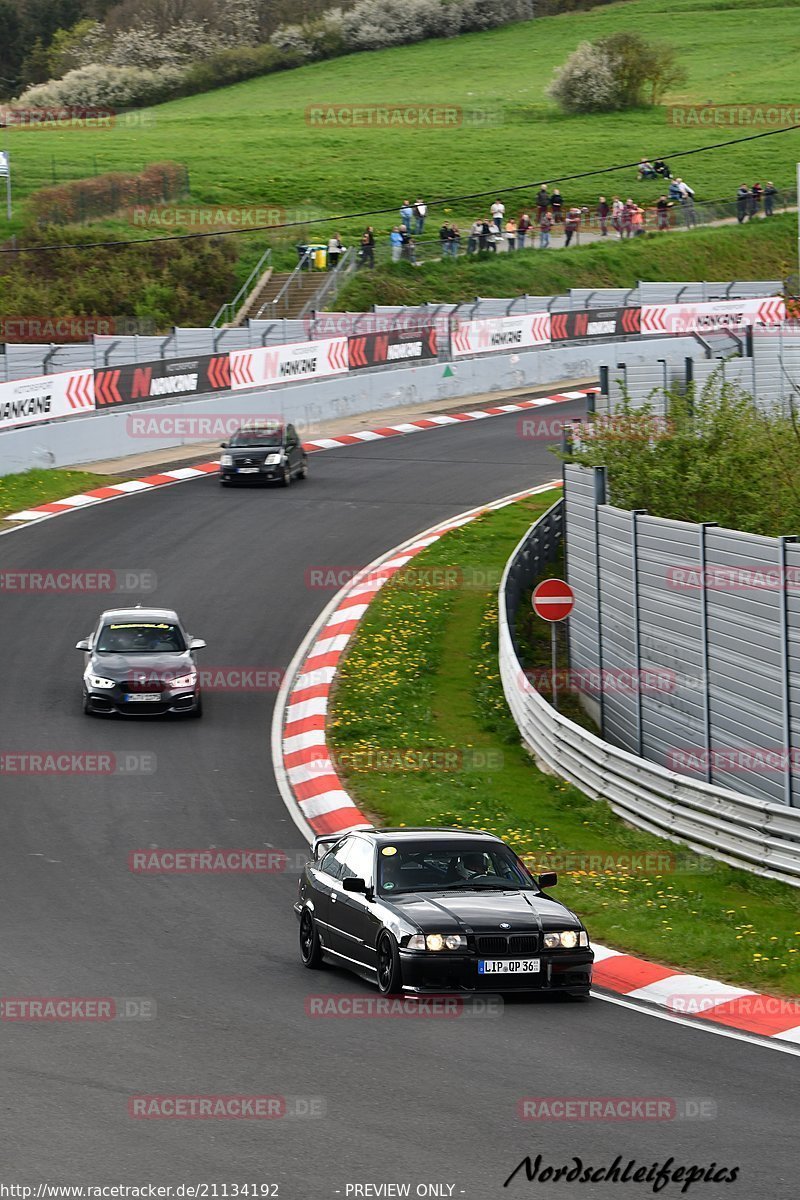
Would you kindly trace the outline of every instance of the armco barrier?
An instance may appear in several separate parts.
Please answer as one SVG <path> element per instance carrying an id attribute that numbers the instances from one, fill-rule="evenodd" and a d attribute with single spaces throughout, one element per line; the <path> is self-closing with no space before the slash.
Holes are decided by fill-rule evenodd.
<path id="1" fill-rule="evenodd" d="M 800 810 L 749 798 L 734 791 L 694 781 L 613 746 L 555 711 L 531 684 L 516 652 L 512 635 L 516 606 L 509 583 L 524 556 L 532 562 L 548 552 L 537 545 L 543 538 L 550 542 L 560 523 L 552 509 L 529 530 L 508 561 L 499 589 L 499 664 L 504 693 L 525 744 L 548 769 L 572 783 L 594 799 L 605 799 L 615 813 L 632 825 L 732 865 L 800 887 Z"/>

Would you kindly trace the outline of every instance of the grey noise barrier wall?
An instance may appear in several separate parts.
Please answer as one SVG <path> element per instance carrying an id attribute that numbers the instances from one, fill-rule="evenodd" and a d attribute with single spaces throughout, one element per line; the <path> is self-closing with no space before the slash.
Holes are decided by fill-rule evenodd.
<path id="1" fill-rule="evenodd" d="M 616 344 L 602 343 L 524 350 L 408 367 L 366 370 L 335 378 L 284 384 L 273 388 L 211 394 L 179 402 L 125 406 L 120 410 L 105 410 L 42 425 L 11 429 L 0 434 L 0 474 L 17 473 L 35 467 L 67 467 L 173 447 L 191 449 L 200 438 L 189 439 L 166 432 L 158 436 L 136 436 L 132 431 L 131 417 L 208 416 L 277 417 L 296 424 L 304 440 L 313 440 L 314 430 L 323 422 L 389 408 L 407 407 L 423 409 L 433 402 L 507 390 L 556 384 L 560 380 L 598 377 L 600 366 L 623 349 L 627 363 L 647 365 L 655 356 L 680 366 L 698 343 L 691 337 L 667 337 Z"/>

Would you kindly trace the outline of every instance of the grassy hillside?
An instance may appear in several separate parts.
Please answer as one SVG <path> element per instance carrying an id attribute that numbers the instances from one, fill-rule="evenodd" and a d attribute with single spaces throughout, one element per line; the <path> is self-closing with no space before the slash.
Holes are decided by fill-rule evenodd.
<path id="1" fill-rule="evenodd" d="M 673 102 L 793 103 L 796 98 L 796 64 L 800 43 L 799 0 L 630 0 L 624 3 L 453 39 L 352 56 L 250 81 L 224 90 L 166 104 L 150 111 L 146 124 L 82 131 L 8 131 L 17 201 L 57 177 L 110 169 L 135 169 L 158 159 L 180 159 L 189 166 L 194 200 L 202 203 L 312 205 L 331 213 L 394 207 L 408 194 L 420 192 L 431 198 L 510 185 L 686 149 L 749 132 L 745 129 L 716 131 L 670 127 L 664 109 L 578 118 L 560 117 L 543 93 L 553 70 L 581 41 L 628 29 L 676 43 L 689 80 Z M 731 195 L 740 181 L 771 178 L 780 186 L 791 186 L 800 149 L 798 131 L 683 161 L 679 173 L 693 183 L 700 199 Z M 305 109 L 314 103 L 452 104 L 477 111 L 476 120 L 454 130 L 315 128 L 306 123 Z M 563 188 L 567 199 L 587 201 L 599 192 L 633 191 L 644 200 L 656 192 L 655 184 L 634 185 L 635 172 L 627 171 L 600 181 L 584 180 Z M 475 203 L 450 206 L 458 218 L 474 215 Z M 513 201 L 530 203 L 527 191 Z"/>
<path id="2" fill-rule="evenodd" d="M 560 293 L 571 287 L 631 287 L 639 280 L 712 280 L 762 278 L 784 279 L 797 271 L 797 223 L 793 214 L 753 223 L 662 235 L 653 234 L 623 242 L 596 243 L 574 249 L 527 252 L 423 264 L 419 269 L 402 262 L 355 275 L 340 293 L 335 306 L 337 310 L 363 311 L 373 304 L 413 304 L 436 301 L 448 303 L 472 300 L 477 296 L 500 297 L 522 294 L 543 295 Z"/>

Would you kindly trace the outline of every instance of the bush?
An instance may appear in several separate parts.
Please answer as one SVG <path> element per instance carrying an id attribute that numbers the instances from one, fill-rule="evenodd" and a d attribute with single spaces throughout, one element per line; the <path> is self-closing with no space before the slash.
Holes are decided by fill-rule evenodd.
<path id="1" fill-rule="evenodd" d="M 150 164 L 141 174 L 109 173 L 85 179 L 80 179 L 34 192 L 31 197 L 31 211 L 40 224 L 67 224 L 112 214 L 134 204 L 157 203 L 184 196 L 188 190 L 188 176 L 185 166 L 172 162 Z"/>
<path id="2" fill-rule="evenodd" d="M 26 90 L 19 99 L 10 105 L 12 109 L 17 105 L 44 107 L 81 106 L 104 108 L 133 107 L 160 103 L 174 95 L 183 78 L 183 73 L 179 68 L 163 66 L 153 70 L 130 67 L 118 67 L 94 64 L 67 73 L 62 79 L 36 85 Z"/>
<path id="3" fill-rule="evenodd" d="M 280 50 L 269 43 L 251 47 L 239 47 L 223 50 L 203 62 L 195 64 L 186 71 L 179 92 L 185 95 L 200 93 L 239 82 L 250 78 L 301 65 L 302 60 L 295 54 Z"/>
<path id="4" fill-rule="evenodd" d="M 636 34 L 618 33 L 591 43 L 583 42 L 556 72 L 546 94 L 567 113 L 577 113 L 625 110 L 659 103 L 667 89 L 685 81 L 685 72 L 679 63 L 676 48 L 665 43 L 649 42 Z"/>
<path id="5" fill-rule="evenodd" d="M 546 94 L 557 103 L 564 112 L 571 114 L 611 110 L 617 106 L 616 82 L 607 56 L 596 43 L 582 42 L 562 67 L 557 69 Z"/>
<path id="6" fill-rule="evenodd" d="M 800 439 L 795 414 L 783 412 L 778 405 L 768 410 L 757 408 L 751 396 L 713 376 L 700 394 L 666 393 L 668 419 L 657 417 L 651 405 L 635 409 L 627 400 L 608 418 L 598 418 L 580 450 L 571 456 L 583 466 L 604 465 L 608 467 L 612 504 L 625 509 L 643 508 L 658 517 L 695 522 L 711 522 L 757 534 L 776 536 L 795 532 L 800 526 L 800 489 L 796 468 Z"/>

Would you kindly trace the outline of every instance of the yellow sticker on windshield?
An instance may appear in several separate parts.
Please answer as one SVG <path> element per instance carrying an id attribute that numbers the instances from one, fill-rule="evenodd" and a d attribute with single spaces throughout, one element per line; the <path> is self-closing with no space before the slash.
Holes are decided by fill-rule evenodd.
<path id="1" fill-rule="evenodd" d="M 393 846 L 387 846 L 382 849 L 382 854 L 386 856 L 394 856 L 397 852 L 397 848 Z"/>

